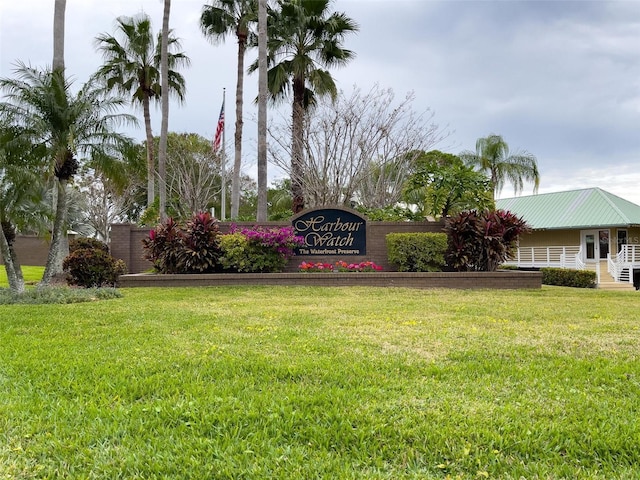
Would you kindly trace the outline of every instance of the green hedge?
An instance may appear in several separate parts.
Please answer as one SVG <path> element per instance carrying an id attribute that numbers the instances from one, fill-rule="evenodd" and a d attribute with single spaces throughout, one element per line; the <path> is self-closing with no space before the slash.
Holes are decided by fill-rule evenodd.
<path id="1" fill-rule="evenodd" d="M 447 248 L 447 235 L 444 233 L 391 233 L 386 235 L 388 258 L 389 262 L 396 265 L 399 271 L 404 272 L 429 272 L 442 271 L 445 266 L 445 252 Z"/>
<path id="2" fill-rule="evenodd" d="M 585 270 L 579 270 L 555 268 L 540 268 L 543 276 L 542 283 L 546 285 L 564 286 L 582 288 L 596 288 L 597 284 L 597 279 L 596 272 Z"/>

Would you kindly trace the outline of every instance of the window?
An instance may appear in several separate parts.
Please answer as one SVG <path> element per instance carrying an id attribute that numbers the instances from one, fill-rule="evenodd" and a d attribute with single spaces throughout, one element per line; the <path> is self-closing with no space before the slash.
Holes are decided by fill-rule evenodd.
<path id="1" fill-rule="evenodd" d="M 623 230 L 619 229 L 617 231 L 617 251 L 620 252 L 621 250 L 621 246 L 627 244 L 628 242 L 627 230 Z"/>

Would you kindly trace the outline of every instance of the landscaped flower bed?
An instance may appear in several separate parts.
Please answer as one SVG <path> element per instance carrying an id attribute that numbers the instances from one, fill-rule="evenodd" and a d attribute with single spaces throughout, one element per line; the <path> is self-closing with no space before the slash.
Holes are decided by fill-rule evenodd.
<path id="1" fill-rule="evenodd" d="M 384 268 L 371 261 L 365 261 L 357 263 L 348 263 L 344 261 L 338 261 L 334 264 L 323 262 L 307 262 L 303 261 L 298 267 L 300 272 L 311 273 L 330 273 L 339 272 L 343 273 L 348 272 L 373 272 L 382 271 Z"/>

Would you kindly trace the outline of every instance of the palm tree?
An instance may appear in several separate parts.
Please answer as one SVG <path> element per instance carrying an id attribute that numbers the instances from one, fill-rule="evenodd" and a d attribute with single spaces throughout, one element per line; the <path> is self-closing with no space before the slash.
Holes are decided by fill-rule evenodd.
<path id="1" fill-rule="evenodd" d="M 166 188 L 166 169 L 167 147 L 168 124 L 169 108 L 168 95 L 161 96 L 161 109 L 162 113 L 158 168 L 159 172 L 159 208 L 160 220 L 164 221 L 166 217 L 166 205 L 167 201 Z M 169 69 L 168 53 L 169 25 L 171 0 L 164 0 L 163 19 L 161 38 L 160 62 L 161 78 L 161 91 L 168 91 L 169 87 L 169 77 L 168 73 Z"/>
<path id="2" fill-rule="evenodd" d="M 482 211 L 486 209 L 495 209 L 492 190 L 489 180 L 484 173 L 477 171 L 472 167 L 465 165 L 458 156 L 436 150 L 422 153 L 414 161 L 413 172 L 404 184 L 404 199 L 410 204 L 418 205 L 421 215 L 442 218 L 457 214 L 462 211 L 474 209 Z"/>
<path id="3" fill-rule="evenodd" d="M 142 104 L 144 118 L 147 147 L 147 207 L 151 206 L 155 199 L 155 161 L 152 149 L 153 143 L 150 114 L 150 104 L 152 100 L 158 102 L 161 97 L 160 57 L 161 35 L 155 40 L 150 19 L 145 13 L 132 17 L 121 16 L 116 20 L 117 32 L 120 39 L 108 34 L 97 35 L 95 42 L 98 50 L 102 53 L 105 63 L 98 71 L 98 76 L 106 82 L 107 88 L 115 90 L 123 94 L 132 94 L 132 104 Z M 185 78 L 175 69 L 181 66 L 188 66 L 191 60 L 182 52 L 173 52 L 180 49 L 180 41 L 169 33 L 168 41 L 168 77 L 169 93 L 174 95 L 182 102 L 185 97 Z"/>
<path id="4" fill-rule="evenodd" d="M 238 215 L 240 194 L 241 157 L 243 120 L 242 116 L 243 106 L 244 59 L 247 46 L 256 42 L 251 38 L 255 36 L 251 29 L 252 25 L 257 19 L 257 0 L 213 0 L 211 5 L 205 5 L 202 11 L 200 23 L 203 34 L 214 42 L 223 41 L 228 33 L 234 32 L 238 43 L 237 63 L 236 108 L 235 132 L 234 137 L 235 147 L 234 166 L 232 180 L 231 213 L 231 218 L 236 219 Z"/>
<path id="5" fill-rule="evenodd" d="M 57 273 L 61 273 L 67 225 L 67 186 L 78 168 L 77 154 L 85 154 L 97 162 L 108 163 L 129 140 L 121 134 L 114 132 L 114 128 L 123 122 L 136 123 L 132 116 L 116 113 L 125 104 L 124 100 L 118 97 L 105 95 L 105 89 L 95 87 L 96 81 L 91 79 L 75 95 L 71 93 L 71 82 L 67 80 L 61 70 L 39 70 L 19 63 L 15 79 L 0 79 L 0 88 L 5 94 L 5 102 L 0 103 L 0 117 L 11 119 L 12 125 L 20 129 L 19 142 L 32 145 L 55 179 L 57 199 L 49 253 L 42 281 L 43 285 L 49 284 Z"/>
<path id="6" fill-rule="evenodd" d="M 308 109 L 315 104 L 315 96 L 329 95 L 332 99 L 337 96 L 337 89 L 331 74 L 325 68 L 344 65 L 355 56 L 353 52 L 342 47 L 343 40 L 346 35 L 358 30 L 357 24 L 343 13 L 330 13 L 331 0 L 278 0 L 280 9 L 271 11 L 268 45 L 269 59 L 268 85 L 270 94 L 274 101 L 283 100 L 292 91 L 293 95 L 292 114 L 292 143 L 291 176 L 294 214 L 303 210 L 305 203 L 303 189 L 303 138 L 305 117 Z"/>
<path id="7" fill-rule="evenodd" d="M 500 192 L 506 182 L 512 183 L 514 187 L 514 193 L 517 194 L 523 190 L 524 181 L 533 182 L 535 194 L 538 190 L 540 178 L 536 157 L 529 152 L 521 151 L 511 155 L 508 145 L 500 135 L 492 134 L 486 137 L 478 139 L 476 143 L 476 152 L 465 151 L 460 154 L 460 158 L 468 165 L 478 169 L 489 177 L 494 196 Z"/>
<path id="8" fill-rule="evenodd" d="M 55 0 L 54 9 L 53 43 L 53 56 L 52 69 L 57 70 L 58 69 L 64 71 L 65 66 L 64 63 L 64 43 L 65 21 L 66 0 Z"/>
<path id="9" fill-rule="evenodd" d="M 13 244 L 18 228 L 29 228 L 40 229 L 46 218 L 44 214 L 48 210 L 48 206 L 45 202 L 45 185 L 43 181 L 43 172 L 33 162 L 35 155 L 31 145 L 20 142 L 21 132 L 20 128 L 10 125 L 6 118 L 1 118 L 0 123 L 0 253 L 3 258 L 10 290 L 17 293 L 23 293 L 25 286 L 22 271 Z"/>
<path id="10" fill-rule="evenodd" d="M 267 72 L 267 0 L 259 0 L 258 13 L 258 85 L 258 138 L 257 159 L 258 181 L 257 207 L 256 218 L 259 222 L 266 221 L 268 212 L 267 191 L 267 102 L 268 95 Z"/>

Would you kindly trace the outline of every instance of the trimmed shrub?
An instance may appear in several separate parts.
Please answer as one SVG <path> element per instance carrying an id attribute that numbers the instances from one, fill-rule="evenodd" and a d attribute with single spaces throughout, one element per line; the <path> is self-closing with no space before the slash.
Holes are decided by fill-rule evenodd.
<path id="1" fill-rule="evenodd" d="M 152 262 L 155 270 L 161 273 L 209 273 L 221 270 L 220 261 L 219 229 L 217 220 L 208 213 L 200 213 L 193 216 L 186 224 L 182 225 L 169 218 L 149 232 L 149 237 L 143 240 L 144 258 Z"/>
<path id="2" fill-rule="evenodd" d="M 510 212 L 502 210 L 491 211 L 487 210 L 481 213 L 475 210 L 463 212 L 446 220 L 445 231 L 448 236 L 448 245 L 445 257 L 448 265 L 458 271 L 495 271 L 509 256 L 515 247 L 518 237 L 524 233 L 528 233 L 530 229 L 523 218 L 518 217 Z"/>
<path id="3" fill-rule="evenodd" d="M 169 217 L 161 224 L 149 232 L 149 237 L 142 240 L 144 253 L 144 258 L 151 261 L 155 270 L 161 273 L 178 273 L 178 269 L 177 252 L 181 245 L 183 233 L 173 218 Z"/>
<path id="4" fill-rule="evenodd" d="M 248 272 L 252 271 L 248 261 L 247 253 L 248 241 L 246 237 L 240 233 L 236 232 L 220 236 L 220 246 L 221 252 L 220 263 L 225 271 L 234 272 Z"/>
<path id="5" fill-rule="evenodd" d="M 219 259 L 220 255 L 219 234 L 218 221 L 207 212 L 194 215 L 185 225 L 181 244 L 176 255 L 178 271 L 186 273 L 200 273 L 213 272 L 220 269 Z"/>
<path id="6" fill-rule="evenodd" d="M 75 285 L 87 288 L 110 286 L 115 286 L 119 276 L 126 273 L 126 265 L 122 260 L 116 259 L 102 249 L 85 248 L 81 248 L 73 251 L 63 262 L 63 268 L 68 274 L 68 281 L 71 285 Z"/>
<path id="7" fill-rule="evenodd" d="M 78 250 L 83 249 L 96 250 L 100 250 L 106 253 L 109 253 L 109 248 L 106 243 L 94 238 L 84 237 L 77 237 L 69 240 L 69 250 L 70 254 Z"/>
<path id="8" fill-rule="evenodd" d="M 443 233 L 390 233 L 386 237 L 388 256 L 389 262 L 395 264 L 400 272 L 430 272 L 441 271 L 445 266 L 445 252 L 447 248 L 447 236 Z"/>
<path id="9" fill-rule="evenodd" d="M 540 269 L 542 273 L 542 283 L 546 285 L 563 286 L 581 288 L 596 288 L 597 284 L 597 277 L 596 272 L 587 270 L 580 270 L 544 267 Z"/>
<path id="10" fill-rule="evenodd" d="M 304 244 L 304 238 L 295 235 L 292 227 L 273 228 L 257 227 L 251 229 L 245 228 L 239 229 L 232 227 L 231 232 L 223 237 L 240 235 L 246 238 L 244 242 L 236 237 L 224 241 L 223 266 L 234 271 L 252 273 L 273 273 L 283 271 L 288 261 L 295 253 L 295 248 Z"/>

